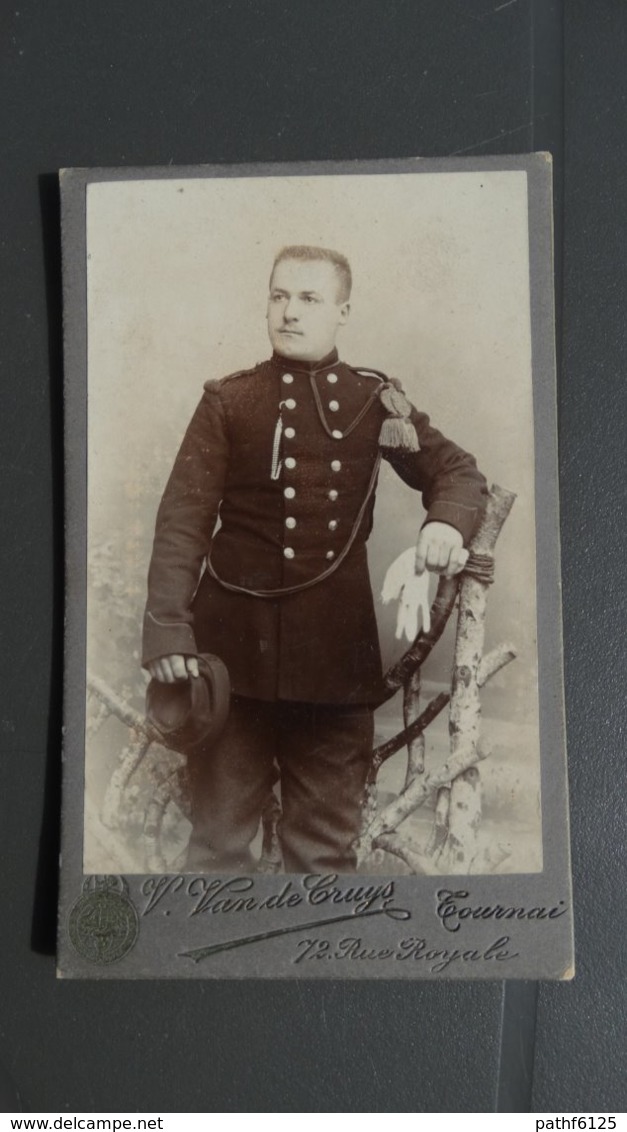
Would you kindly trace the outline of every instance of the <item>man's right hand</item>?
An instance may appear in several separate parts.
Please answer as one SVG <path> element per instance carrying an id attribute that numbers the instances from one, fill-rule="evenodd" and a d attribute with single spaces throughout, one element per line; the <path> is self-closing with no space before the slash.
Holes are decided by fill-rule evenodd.
<path id="1" fill-rule="evenodd" d="M 165 683 L 173 683 L 186 680 L 191 677 L 199 677 L 198 661 L 196 657 L 174 654 L 151 661 L 148 665 L 148 670 L 152 678 Z"/>

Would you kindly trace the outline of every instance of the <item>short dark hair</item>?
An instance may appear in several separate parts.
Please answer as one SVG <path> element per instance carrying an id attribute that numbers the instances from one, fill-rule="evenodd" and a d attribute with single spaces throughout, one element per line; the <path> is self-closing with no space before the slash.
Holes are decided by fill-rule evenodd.
<path id="1" fill-rule="evenodd" d="M 350 265 L 346 257 L 335 250 L 321 247 L 305 245 L 284 246 L 276 256 L 272 267 L 271 278 L 277 265 L 281 262 L 287 260 L 297 260 L 305 262 L 318 261 L 323 261 L 331 263 L 335 270 L 338 278 L 338 302 L 346 302 L 350 297 L 352 286 L 352 275 Z"/>

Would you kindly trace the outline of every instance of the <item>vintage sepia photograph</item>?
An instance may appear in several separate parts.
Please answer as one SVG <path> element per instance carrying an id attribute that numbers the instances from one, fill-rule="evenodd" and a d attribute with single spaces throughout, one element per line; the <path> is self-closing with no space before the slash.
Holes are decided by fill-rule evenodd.
<path id="1" fill-rule="evenodd" d="M 59 973 L 68 977 L 570 978 L 573 971 L 561 669 L 550 156 L 61 172 L 64 274 L 67 551 L 63 848 Z"/>
<path id="2" fill-rule="evenodd" d="M 432 875 L 538 872 L 542 861 L 536 626 L 535 506 L 527 178 L 524 170 L 389 174 L 156 178 L 91 182 L 86 198 L 87 326 L 88 577 L 84 859 L 85 873 L 344 873 Z"/>

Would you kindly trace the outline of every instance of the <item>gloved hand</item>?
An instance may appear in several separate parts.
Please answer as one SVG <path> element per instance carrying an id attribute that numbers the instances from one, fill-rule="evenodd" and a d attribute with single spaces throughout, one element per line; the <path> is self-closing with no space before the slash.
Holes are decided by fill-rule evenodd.
<path id="1" fill-rule="evenodd" d="M 426 570 L 418 576 L 415 572 L 415 548 L 411 547 L 399 555 L 386 572 L 381 593 L 382 601 L 386 604 L 393 600 L 399 600 L 396 629 L 396 639 L 401 639 L 403 635 L 412 643 L 415 639 L 421 627 L 423 632 L 428 632 L 430 628 L 429 575 Z"/>

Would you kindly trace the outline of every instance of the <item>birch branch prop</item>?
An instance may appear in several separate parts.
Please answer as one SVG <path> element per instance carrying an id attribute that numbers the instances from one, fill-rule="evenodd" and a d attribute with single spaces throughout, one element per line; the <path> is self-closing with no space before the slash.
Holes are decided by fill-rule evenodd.
<path id="1" fill-rule="evenodd" d="M 503 525 L 516 498 L 513 493 L 493 485 L 486 510 L 479 528 L 471 543 L 471 557 L 481 568 L 476 571 L 463 573 L 461 583 L 455 648 L 449 721 L 449 731 L 451 742 L 451 758 L 460 757 L 465 769 L 475 761 L 472 756 L 478 745 L 481 713 L 478 678 L 485 637 L 485 617 L 488 589 L 492 577 L 495 545 Z"/>
<path id="2" fill-rule="evenodd" d="M 131 778 L 145 757 L 150 747 L 152 740 L 148 736 L 133 735 L 129 745 L 123 749 L 116 768 L 113 772 L 106 790 L 101 811 L 101 820 L 104 826 L 110 829 L 118 828 L 122 820 L 122 803 L 124 794 Z"/>
<path id="3" fill-rule="evenodd" d="M 451 785 L 448 835 L 437 859 L 438 872 L 450 874 L 469 873 L 478 851 L 477 839 L 482 813 L 482 796 L 479 769 L 475 766 L 471 766 L 455 778 Z"/>
<path id="4" fill-rule="evenodd" d="M 422 712 L 408 727 L 379 746 L 373 751 L 372 769 L 375 778 L 382 764 L 416 736 L 425 730 L 450 702 L 450 693 L 441 692 L 430 701 Z"/>
<path id="5" fill-rule="evenodd" d="M 493 486 L 482 523 L 470 546 L 473 568 L 464 573 L 461 584 L 453 669 L 449 722 L 452 759 L 461 757 L 467 768 L 452 781 L 449 800 L 448 833 L 437 859 L 440 872 L 469 873 L 478 852 L 477 838 L 482 816 L 482 798 L 479 772 L 476 766 L 470 764 L 479 742 L 481 711 L 479 672 L 484 648 L 487 594 L 493 575 L 495 544 L 515 499 L 514 494 Z"/>
<path id="6" fill-rule="evenodd" d="M 407 728 L 374 750 L 372 767 L 375 776 L 382 764 L 402 747 L 406 742 L 425 729 L 450 702 L 451 694 L 442 692 L 432 699 L 417 719 Z M 484 657 L 479 667 L 477 676 L 479 687 L 483 687 L 499 670 L 516 658 L 516 652 L 511 644 L 500 644 Z"/>
<path id="7" fill-rule="evenodd" d="M 167 872 L 167 865 L 161 844 L 161 837 L 165 813 L 173 795 L 173 779 L 176 775 L 176 769 L 158 785 L 151 798 L 146 809 L 144 827 L 145 847 L 147 863 L 147 872 Z"/>
<path id="8" fill-rule="evenodd" d="M 409 677 L 404 687 L 403 700 L 403 718 L 406 733 L 408 728 L 420 715 L 420 700 L 421 678 L 420 668 L 416 668 Z M 405 783 L 406 789 L 416 777 L 424 773 L 425 745 L 424 729 L 415 736 L 409 739 L 407 745 L 407 763 Z"/>
<path id="9" fill-rule="evenodd" d="M 87 675 L 87 689 L 92 694 L 108 709 L 109 713 L 115 716 L 131 730 L 155 742 L 164 743 L 157 731 L 148 724 L 144 716 L 127 704 L 105 681 L 91 673 Z"/>
<path id="10" fill-rule="evenodd" d="M 168 758 L 176 757 L 179 761 L 178 765 L 174 765 L 172 769 L 168 774 L 168 781 L 170 785 L 170 800 L 180 811 L 187 820 L 191 822 L 191 809 L 189 779 L 186 756 L 168 750 Z"/>
<path id="11" fill-rule="evenodd" d="M 397 798 L 386 806 L 378 815 L 359 841 L 359 851 L 360 859 L 364 859 L 371 850 L 373 844 L 383 834 L 394 831 L 405 819 L 427 800 L 433 790 L 448 784 L 469 767 L 488 757 L 490 750 L 479 745 L 472 752 L 462 751 L 448 758 L 444 764 L 431 774 L 422 779 L 417 779 Z"/>
<path id="12" fill-rule="evenodd" d="M 463 574 L 452 579 L 441 579 L 432 609 L 432 624 L 429 634 L 420 635 L 405 655 L 387 674 L 383 681 L 393 694 L 408 677 L 415 667 L 422 664 L 441 635 L 455 603 L 458 588 L 472 598 L 477 591 L 483 593 L 483 609 L 485 615 L 485 596 L 493 575 L 494 549 L 498 536 L 516 498 L 515 494 L 497 485 L 492 485 L 486 509 L 478 530 L 469 547 L 469 559 Z M 406 742 L 410 742 L 420 729 L 416 720 L 408 737 L 405 732 L 374 750 L 373 757 L 373 772 L 375 776 L 380 765 Z M 444 692 L 425 709 L 429 713 L 423 724 L 423 729 L 431 722 L 449 701 Z"/>
<path id="13" fill-rule="evenodd" d="M 454 607 L 459 585 L 459 577 L 449 578 L 440 576 L 437 591 L 430 611 L 431 627 L 428 633 L 420 632 L 414 642 L 406 652 L 388 671 L 384 677 L 386 693 L 382 702 L 386 702 L 398 691 L 401 686 L 405 686 L 408 679 L 416 669 L 421 667 L 442 635 Z"/>
<path id="14" fill-rule="evenodd" d="M 485 683 L 492 664 L 498 662 L 491 675 L 514 657 L 515 651 L 503 645 L 482 662 L 487 592 L 493 576 L 494 549 L 498 536 L 515 500 L 515 494 L 493 484 L 481 524 L 470 545 L 469 568 L 464 572 L 460 589 L 460 603 L 451 696 L 440 694 L 402 734 L 376 750 L 373 760 L 378 766 L 407 740 L 408 733 L 422 729 L 451 701 L 451 715 L 449 727 L 451 738 L 451 755 L 443 765 L 425 779 L 416 779 L 392 802 L 381 811 L 362 835 L 358 845 L 360 861 L 368 856 L 382 835 L 392 832 L 419 806 L 424 803 L 433 789 L 448 785 L 490 753 L 479 745 L 480 682 Z"/>
<path id="15" fill-rule="evenodd" d="M 92 673 L 87 673 L 87 691 L 96 698 L 106 713 L 114 716 L 131 731 L 130 741 L 120 754 L 117 765 L 108 783 L 101 810 L 101 821 L 105 827 L 112 830 L 120 827 L 123 822 L 122 806 L 125 793 L 133 776 L 147 755 L 153 742 L 163 746 L 163 739 L 141 714 L 134 709 L 103 680 Z M 157 778 L 157 790 L 149 805 L 146 815 L 149 842 L 157 844 L 160 834 L 161 824 L 167 804 L 172 797 L 178 804 L 182 801 L 180 783 L 171 775 L 167 785 Z M 158 868 L 155 854 L 160 850 L 151 848 L 153 866 Z"/>
<path id="16" fill-rule="evenodd" d="M 469 856 L 466 862 L 457 861 L 454 855 L 449 853 L 449 847 L 435 859 L 438 846 L 432 849 L 432 844 L 436 838 L 438 829 L 443 829 L 444 832 L 438 843 L 441 848 L 448 833 L 448 803 L 452 788 L 442 787 L 438 792 L 438 805 L 436 809 L 436 818 L 429 842 L 423 851 L 411 840 L 397 833 L 382 834 L 376 839 L 375 848 L 395 855 L 405 863 L 414 875 L 426 875 L 430 876 L 458 874 L 488 874 L 497 872 L 510 855 L 510 850 L 499 843 L 491 843 L 479 850 L 480 836 L 474 847 L 477 851 Z M 453 819 L 453 836 L 456 840 L 462 832 L 460 823 Z M 476 768 L 471 769 L 454 781 L 458 783 L 467 775 L 471 774 Z M 446 799 L 446 808 L 440 809 L 440 822 L 437 818 L 442 799 Z M 466 868 L 459 868 L 462 863 L 468 864 Z M 459 808 L 459 815 L 463 815 L 463 810 Z M 463 833 L 461 839 L 464 843 Z"/>
<path id="17" fill-rule="evenodd" d="M 96 701 L 96 709 L 91 716 L 87 715 L 86 730 L 88 734 L 93 735 L 97 734 L 105 720 L 109 717 L 110 713 L 108 706 L 95 696 L 88 687 L 88 691 L 91 701 Z"/>
<path id="18" fill-rule="evenodd" d="M 439 788 L 437 792 L 434 820 L 430 836 L 425 849 L 425 856 L 434 857 L 443 847 L 447 839 L 449 826 L 450 789 L 448 785 Z"/>
<path id="19" fill-rule="evenodd" d="M 403 861 L 409 868 L 414 875 L 437 875 L 438 869 L 434 861 L 429 858 L 417 847 L 397 833 L 390 833 L 379 836 L 376 841 L 376 847 L 394 855 Z"/>

